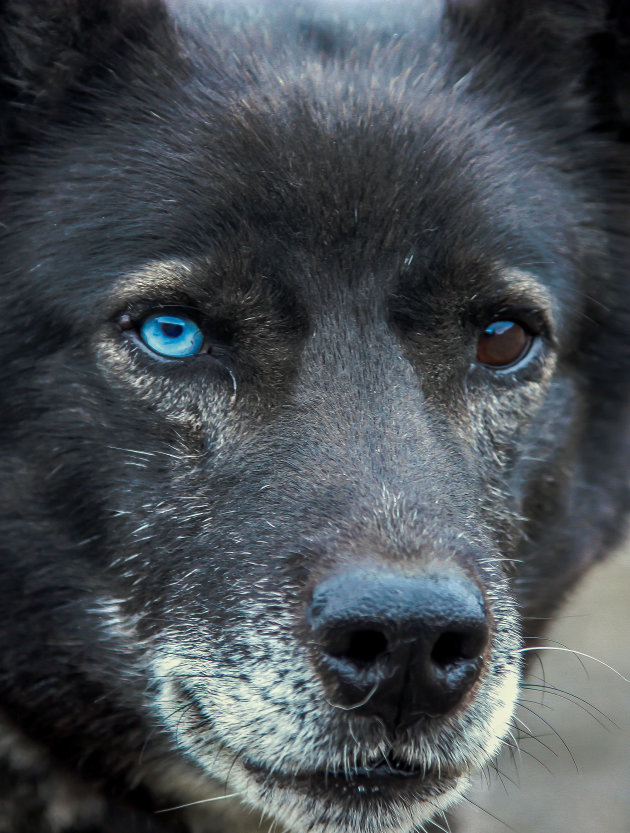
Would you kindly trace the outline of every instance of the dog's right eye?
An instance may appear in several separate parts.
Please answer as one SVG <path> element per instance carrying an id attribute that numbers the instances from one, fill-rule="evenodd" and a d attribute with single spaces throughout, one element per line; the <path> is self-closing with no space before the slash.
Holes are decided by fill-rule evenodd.
<path id="1" fill-rule="evenodd" d="M 513 321 L 495 321 L 486 328 L 479 338 L 477 346 L 477 360 L 484 365 L 493 369 L 503 369 L 511 367 L 519 362 L 528 353 L 534 337 L 520 323 Z"/>
<path id="2" fill-rule="evenodd" d="M 204 342 L 204 336 L 198 325 L 190 318 L 184 314 L 170 313 L 155 313 L 146 317 L 139 326 L 139 335 L 144 344 L 157 354 L 169 358 L 183 358 L 199 354 L 202 350 Z"/>

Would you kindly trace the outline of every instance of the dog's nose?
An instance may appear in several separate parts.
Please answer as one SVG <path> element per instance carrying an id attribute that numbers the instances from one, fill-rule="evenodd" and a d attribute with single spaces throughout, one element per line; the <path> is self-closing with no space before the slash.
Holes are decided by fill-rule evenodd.
<path id="1" fill-rule="evenodd" d="M 443 716 L 460 704 L 480 675 L 490 632 L 484 601 L 477 585 L 458 573 L 445 572 L 440 574 L 410 576 L 389 570 L 353 569 L 327 576 L 314 588 L 307 615 L 318 668 L 335 704 L 354 713 L 379 717 L 391 731 L 410 725 L 422 716 Z"/>

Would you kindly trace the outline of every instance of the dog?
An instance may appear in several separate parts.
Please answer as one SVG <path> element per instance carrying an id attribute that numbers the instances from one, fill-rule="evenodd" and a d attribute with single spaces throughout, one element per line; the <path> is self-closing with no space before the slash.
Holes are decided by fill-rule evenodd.
<path id="1" fill-rule="evenodd" d="M 630 350 L 628 137 L 630 124 L 630 7 L 622 0 L 418 0 L 414 2 L 182 2 L 162 0 L 6 0 L 0 5 L 2 326 L 1 331 L 0 830 L 7 833 L 247 833 L 261 828 L 307 833 L 399 833 L 440 828 L 475 772 L 491 763 L 509 733 L 523 671 L 524 637 L 536 636 L 580 577 L 621 539 L 628 505 Z"/>

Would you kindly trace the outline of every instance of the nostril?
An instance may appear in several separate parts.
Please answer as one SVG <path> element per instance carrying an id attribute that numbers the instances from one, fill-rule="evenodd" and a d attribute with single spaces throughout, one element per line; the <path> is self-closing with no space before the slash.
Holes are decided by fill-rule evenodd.
<path id="1" fill-rule="evenodd" d="M 372 663 L 387 650 L 388 644 L 387 638 L 381 630 L 367 628 L 363 629 L 351 629 L 335 629 L 327 634 L 325 649 L 325 653 L 332 657 L 348 661 L 357 666 L 364 666 Z"/>
<path id="2" fill-rule="evenodd" d="M 363 630 L 355 632 L 351 635 L 345 657 L 359 664 L 368 663 L 372 663 L 381 655 L 386 651 L 388 644 L 387 638 L 382 632 L 375 630 Z"/>
<path id="3" fill-rule="evenodd" d="M 454 633 L 443 633 L 437 640 L 431 652 L 431 661 L 436 665 L 444 667 L 452 664 L 458 660 L 461 656 L 461 644 L 462 642 L 461 635 Z"/>
<path id="4" fill-rule="evenodd" d="M 431 652 L 430 658 L 433 663 L 444 668 L 454 665 L 460 662 L 478 658 L 483 652 L 487 639 L 487 633 L 485 627 L 483 633 L 469 633 L 450 631 L 442 633 L 435 642 Z"/>

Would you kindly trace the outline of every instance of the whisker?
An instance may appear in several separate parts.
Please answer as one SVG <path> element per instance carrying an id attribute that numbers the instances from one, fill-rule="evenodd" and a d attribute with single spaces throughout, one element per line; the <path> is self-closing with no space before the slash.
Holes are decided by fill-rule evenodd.
<path id="1" fill-rule="evenodd" d="M 162 814 L 187 808 L 192 806 L 210 803 L 226 799 L 232 799 L 230 798 L 240 797 L 240 793 L 233 793 L 194 801 L 172 807 L 156 810 L 154 814 Z"/>
<path id="2" fill-rule="evenodd" d="M 534 734 L 516 715 L 515 718 L 524 728 L 515 727 L 517 731 L 525 737 L 537 742 L 553 755 L 559 757 L 557 752 L 554 750 L 542 740 L 540 736 Z M 533 755 L 525 750 L 519 745 L 519 751 L 525 752 L 527 754 Z"/>
<path id="3" fill-rule="evenodd" d="M 242 754 L 241 751 L 237 751 L 234 756 L 225 779 L 225 787 L 227 787 L 232 770 Z"/>
<path id="4" fill-rule="evenodd" d="M 431 822 L 432 826 L 443 833 L 451 833 L 450 830 L 440 824 L 433 818 L 432 817 Z"/>
<path id="5" fill-rule="evenodd" d="M 523 700 L 520 703 L 521 707 L 533 714 L 550 729 L 553 733 L 560 741 L 566 749 L 574 765 L 577 773 L 579 772 L 579 768 L 571 750 L 560 734 L 555 730 L 553 726 L 533 709 L 525 705 Z"/>
<path id="6" fill-rule="evenodd" d="M 539 684 L 533 683 L 524 683 L 521 688 L 550 694 L 571 703 L 586 713 L 599 725 L 608 732 L 611 727 L 619 728 L 619 726 L 605 713 L 588 701 L 569 691 L 559 688 L 548 683 Z M 590 709 L 602 716 L 607 723 L 599 719 Z"/>
<path id="7" fill-rule="evenodd" d="M 519 785 L 515 781 L 500 769 L 496 761 L 491 761 L 489 765 L 495 773 L 501 784 L 506 796 L 510 794 L 505 782 L 506 780 L 511 784 L 516 787 Z M 515 749 L 520 752 L 520 748 L 509 743 L 510 742 L 503 741 L 512 753 Z M 490 774 L 489 769 L 488 771 L 488 777 Z M 514 758 L 513 763 L 515 764 Z"/>
<path id="8" fill-rule="evenodd" d="M 471 799 L 469 796 L 464 795 L 463 798 L 464 800 L 491 818 L 504 826 L 508 830 L 512 831 L 512 833 L 519 833 L 516 829 L 512 827 L 499 817 L 495 815 L 485 808 Z"/>
<path id="9" fill-rule="evenodd" d="M 626 677 L 615 668 L 604 661 L 584 652 L 572 649 L 554 646 L 540 646 L 536 647 L 526 647 L 518 649 L 518 653 L 546 651 L 554 651 L 572 654 L 577 657 L 583 657 L 591 660 L 601 665 L 609 670 L 619 677 L 625 682 L 630 684 L 630 679 Z"/>
<path id="10" fill-rule="evenodd" d="M 569 646 L 557 640 L 555 640 L 549 637 L 544 637 L 545 641 L 552 643 L 557 646 L 570 650 Z M 576 658 L 580 664 L 585 673 L 586 677 L 590 679 L 590 676 L 587 668 L 585 664 L 579 656 L 576 656 Z M 564 617 L 567 618 L 581 618 L 574 615 L 574 617 Z M 541 661 L 541 668 L 543 668 L 543 676 L 544 674 L 544 668 Z M 531 639 L 538 639 L 541 637 L 531 637 Z M 544 648 L 546 646 L 540 646 Z"/>
<path id="11" fill-rule="evenodd" d="M 541 760 L 535 755 L 529 751 L 522 748 L 519 744 L 515 745 L 504 739 L 503 739 L 502 743 L 512 750 L 518 751 L 520 755 L 527 755 L 535 761 L 547 771 L 551 775 L 553 774 L 551 769 Z M 503 775 L 515 786 L 519 786 L 516 782 L 503 773 Z M 550 749 L 551 753 L 557 756 L 557 753 Z"/>
<path id="12" fill-rule="evenodd" d="M 367 703 L 375 693 L 378 687 L 378 683 L 375 684 L 365 698 L 357 703 L 350 706 L 343 706 L 343 705 L 334 703 L 326 699 L 326 701 L 331 707 L 345 711 L 351 711 L 361 707 Z"/>

